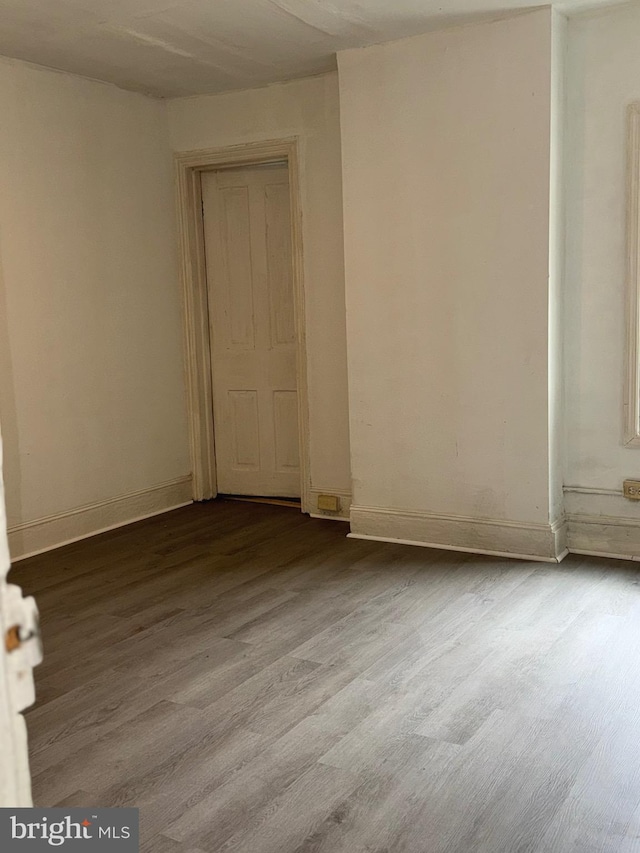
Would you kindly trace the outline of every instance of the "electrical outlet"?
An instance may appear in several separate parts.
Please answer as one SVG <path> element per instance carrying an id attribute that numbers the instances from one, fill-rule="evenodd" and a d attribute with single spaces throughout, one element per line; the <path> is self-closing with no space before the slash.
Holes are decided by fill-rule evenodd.
<path id="1" fill-rule="evenodd" d="M 341 507 L 339 496 L 322 494 L 317 497 L 317 507 L 319 511 L 334 512 L 339 512 Z"/>
<path id="2" fill-rule="evenodd" d="M 640 480 L 625 480 L 623 483 L 623 493 L 626 498 L 633 500 L 640 500 Z"/>

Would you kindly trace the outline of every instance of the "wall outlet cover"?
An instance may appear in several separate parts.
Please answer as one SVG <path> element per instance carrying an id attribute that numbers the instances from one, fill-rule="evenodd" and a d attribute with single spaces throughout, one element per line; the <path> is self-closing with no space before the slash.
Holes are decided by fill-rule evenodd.
<path id="1" fill-rule="evenodd" d="M 623 483 L 623 493 L 626 498 L 633 500 L 640 500 L 640 480 L 625 480 Z"/>
<path id="2" fill-rule="evenodd" d="M 319 494 L 317 500 L 317 506 L 318 510 L 328 512 L 339 512 L 341 508 L 340 499 L 337 495 Z"/>

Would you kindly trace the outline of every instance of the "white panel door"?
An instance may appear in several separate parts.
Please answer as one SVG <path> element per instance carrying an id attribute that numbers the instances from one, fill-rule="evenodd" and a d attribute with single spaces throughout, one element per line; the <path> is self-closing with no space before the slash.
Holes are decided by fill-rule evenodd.
<path id="1" fill-rule="evenodd" d="M 288 174 L 286 166 L 267 166 L 202 173 L 203 205 L 212 355 L 215 445 L 218 492 L 227 494 L 300 497 L 300 473 L 295 318 L 294 314 Z"/>
<path id="2" fill-rule="evenodd" d="M 25 722 L 20 712 L 33 703 L 34 695 L 32 668 L 40 662 L 41 655 L 36 605 L 32 598 L 23 598 L 20 588 L 5 581 L 10 567 L 2 474 L 2 446 L 0 437 L 0 807 L 25 807 L 31 805 L 31 790 Z"/>

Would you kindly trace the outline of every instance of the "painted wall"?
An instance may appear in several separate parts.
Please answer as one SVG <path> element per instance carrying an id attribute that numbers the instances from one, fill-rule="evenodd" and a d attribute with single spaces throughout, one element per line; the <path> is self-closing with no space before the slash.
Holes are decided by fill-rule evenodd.
<path id="1" fill-rule="evenodd" d="M 350 496 L 350 480 L 344 278 L 341 167 L 338 84 L 336 73 L 267 87 L 225 94 L 172 100 L 167 105 L 172 148 L 176 151 L 213 148 L 261 140 L 299 136 L 301 151 L 301 180 L 304 256 L 304 278 L 306 305 L 312 499 L 321 491 L 341 494 L 346 507 Z"/>
<path id="2" fill-rule="evenodd" d="M 172 163 L 163 104 L 116 88 L 8 60 L 0 60 L 0 412 L 4 437 L 7 504 L 13 556 L 38 549 L 190 499 L 189 466 L 184 393 L 180 295 L 178 286 Z"/>
<path id="3" fill-rule="evenodd" d="M 625 116 L 627 104 L 640 99 L 640 6 L 635 4 L 572 19 L 569 23 L 567 158 L 566 384 L 567 438 L 566 506 L 573 523 L 575 547 L 640 554 L 640 530 L 616 525 L 615 519 L 632 519 L 634 525 L 640 524 L 640 507 L 621 496 L 623 478 L 640 478 L 640 450 L 623 446 L 623 397 L 626 365 L 625 342 Z M 608 517 L 609 530 L 599 529 L 593 525 L 599 515 Z"/>
<path id="4" fill-rule="evenodd" d="M 549 454 L 550 518 L 555 519 L 564 517 L 565 433 L 565 420 L 564 353 L 566 237 L 566 181 L 565 176 L 566 142 L 565 136 L 568 34 L 568 20 L 553 9 L 551 16 L 551 52 L 550 163 L 549 246 L 549 340 L 548 347 L 549 369 Z"/>
<path id="5" fill-rule="evenodd" d="M 551 167 L 552 17 L 549 8 L 505 20 L 448 30 L 338 55 L 342 136 L 348 353 L 353 486 L 352 529 L 357 533 L 554 558 L 563 548 L 557 523 L 559 462 L 552 445 L 560 419 L 550 409 L 550 393 L 558 400 L 549 377 L 550 171 Z"/>

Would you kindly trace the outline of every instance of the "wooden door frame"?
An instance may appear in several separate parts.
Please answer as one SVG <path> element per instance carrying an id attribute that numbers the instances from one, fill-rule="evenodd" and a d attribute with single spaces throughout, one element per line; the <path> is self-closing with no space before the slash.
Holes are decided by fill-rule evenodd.
<path id="1" fill-rule="evenodd" d="M 212 362 L 206 270 L 201 185 L 201 172 L 282 161 L 287 163 L 289 177 L 296 354 L 300 456 L 301 512 L 310 512 L 309 423 L 305 307 L 303 264 L 299 146 L 297 136 L 217 148 L 179 152 L 174 155 L 175 163 L 183 304 L 188 421 L 194 500 L 206 500 L 217 496 L 216 468 L 213 421 Z"/>

